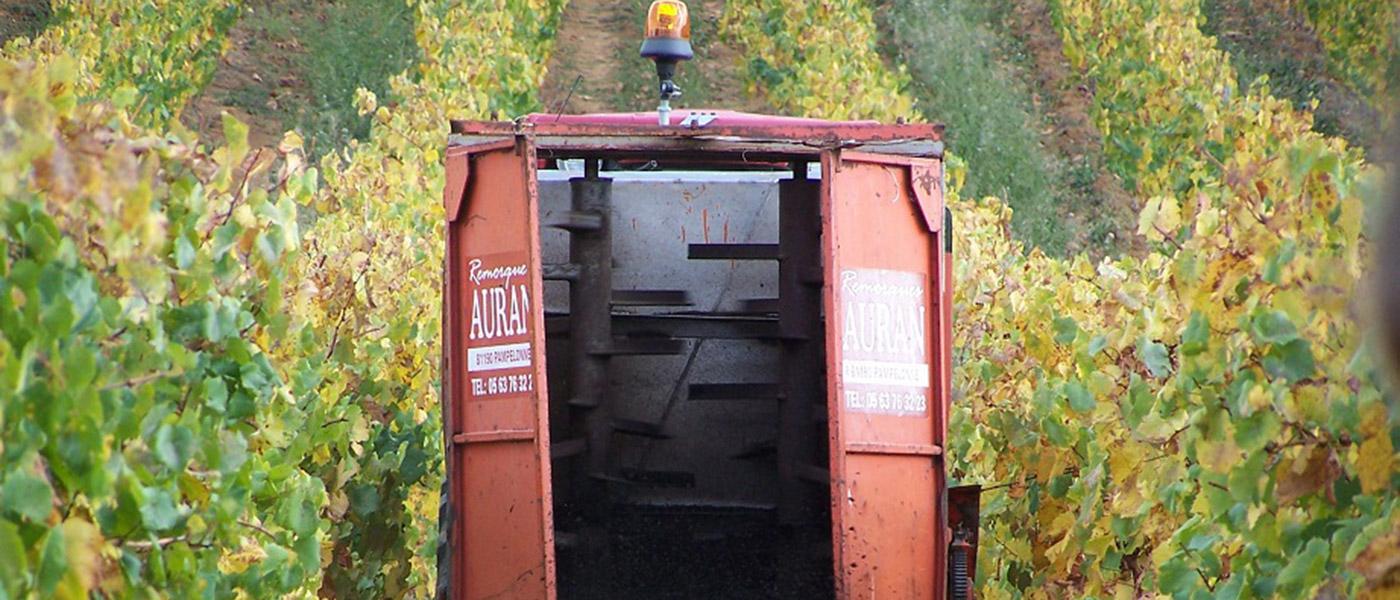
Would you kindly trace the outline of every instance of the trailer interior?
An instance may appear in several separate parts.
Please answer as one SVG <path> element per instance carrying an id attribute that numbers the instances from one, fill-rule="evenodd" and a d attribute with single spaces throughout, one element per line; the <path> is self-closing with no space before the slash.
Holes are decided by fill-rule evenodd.
<path id="1" fill-rule="evenodd" d="M 554 507 L 560 599 L 653 598 L 658 588 L 675 598 L 720 598 L 831 597 L 831 532 L 827 505 L 824 348 L 821 330 L 819 180 L 809 176 L 809 163 L 732 165 L 691 161 L 623 160 L 586 156 L 553 163 L 539 173 L 542 252 L 545 264 L 568 264 L 564 272 L 546 273 L 545 298 Z M 795 473 L 782 473 L 777 458 L 779 441 L 792 445 Z"/>

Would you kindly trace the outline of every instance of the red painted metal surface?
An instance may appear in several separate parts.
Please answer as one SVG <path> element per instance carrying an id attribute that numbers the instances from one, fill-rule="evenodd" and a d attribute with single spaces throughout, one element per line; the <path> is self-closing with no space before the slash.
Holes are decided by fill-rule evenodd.
<path id="1" fill-rule="evenodd" d="M 675 138 L 730 138 L 736 144 L 746 141 L 791 141 L 813 146 L 825 144 L 890 142 L 904 140 L 941 141 L 943 126 L 936 124 L 910 124 L 888 125 L 872 121 L 827 121 L 812 119 L 758 115 L 728 111 L 694 111 L 678 110 L 672 115 L 673 127 L 661 127 L 656 124 L 656 113 L 628 113 L 580 115 L 531 114 L 518 122 L 490 121 L 452 121 L 451 126 L 452 133 L 466 135 L 501 135 L 526 134 L 536 136 L 577 136 Z M 693 114 L 715 114 L 712 121 L 694 120 L 693 126 L 686 123 Z"/>
<path id="2" fill-rule="evenodd" d="M 942 128 L 931 125 L 882 125 L 870 122 L 831 122 L 727 113 L 694 128 L 657 128 L 653 113 L 571 116 L 533 115 L 519 122 L 453 122 L 454 144 L 448 148 L 445 205 L 449 217 L 444 377 L 450 492 L 455 521 L 451 531 L 453 598 L 553 599 L 555 586 L 542 283 L 536 172 L 539 156 L 646 157 L 664 154 L 671 160 L 708 164 L 730 160 L 821 160 L 820 202 L 833 568 L 838 599 L 945 599 L 949 513 L 944 463 L 950 398 L 952 263 L 945 242 L 941 152 L 885 153 L 866 145 L 938 142 Z M 676 112 L 676 123 L 692 117 L 687 111 Z"/>
<path id="3" fill-rule="evenodd" d="M 673 123 L 680 124 L 693 118 L 714 118 L 709 124 L 726 126 L 769 127 L 803 126 L 826 128 L 842 124 L 876 126 L 880 125 L 879 121 L 867 120 L 842 122 L 796 117 L 766 115 L 725 110 L 677 109 L 672 114 Z M 634 112 L 630 113 L 601 113 L 574 115 L 563 115 L 535 113 L 527 116 L 524 121 L 535 125 L 555 123 L 570 125 L 628 126 L 657 127 L 657 112 Z"/>
<path id="4" fill-rule="evenodd" d="M 505 143 L 448 149 L 445 201 L 449 218 L 445 291 L 444 376 L 450 498 L 454 519 L 450 530 L 453 598 L 469 599 L 504 598 L 540 599 L 553 598 L 555 583 L 543 311 L 538 214 L 534 150 L 524 139 Z"/>
<path id="5" fill-rule="evenodd" d="M 893 161 L 832 151 L 823 155 L 823 238 L 826 267 L 825 297 L 832 524 L 837 597 L 844 599 L 899 598 L 913 600 L 945 598 L 948 539 L 943 455 L 949 399 L 948 264 L 940 235 L 943 210 L 941 186 L 936 183 L 914 194 L 918 174 L 941 173 L 936 162 Z"/>

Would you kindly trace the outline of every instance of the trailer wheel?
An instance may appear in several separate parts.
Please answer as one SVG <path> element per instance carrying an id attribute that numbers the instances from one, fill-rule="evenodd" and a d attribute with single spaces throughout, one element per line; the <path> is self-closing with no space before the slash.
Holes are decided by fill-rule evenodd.
<path id="1" fill-rule="evenodd" d="M 449 497 L 449 490 L 447 478 L 445 476 L 440 489 L 439 515 L 436 558 L 437 562 L 437 575 L 435 595 L 437 600 L 448 600 L 450 596 L 451 574 L 451 528 L 453 517 Z"/>

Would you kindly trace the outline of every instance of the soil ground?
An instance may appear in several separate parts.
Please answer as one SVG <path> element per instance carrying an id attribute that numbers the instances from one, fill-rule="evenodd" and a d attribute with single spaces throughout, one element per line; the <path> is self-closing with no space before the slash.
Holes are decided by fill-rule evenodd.
<path id="1" fill-rule="evenodd" d="M 654 66 L 638 55 L 648 1 L 643 0 L 571 0 L 563 14 L 541 96 L 545 111 L 573 114 L 596 112 L 636 112 L 652 110 L 656 107 Z M 695 59 L 681 65 L 677 81 L 685 92 L 674 105 L 678 107 L 698 107 L 760 112 L 764 110 L 763 102 L 747 94 L 739 68 L 742 54 L 717 32 L 724 5 L 723 0 L 700 0 L 689 2 Z"/>
<path id="2" fill-rule="evenodd" d="M 1046 0 L 1022 0 L 985 4 L 977 0 L 886 0 L 877 15 L 882 34 L 881 52 L 906 66 L 913 80 L 912 90 L 924 115 L 947 123 L 951 149 L 965 160 L 968 170 L 963 197 L 996 196 L 1016 210 L 1011 225 L 1017 239 L 1053 255 L 1089 254 L 1092 258 L 1137 251 L 1138 237 L 1131 234 L 1137 213 L 1134 198 L 1106 168 L 1101 139 L 1092 116 L 1095 109 L 1093 91 L 1066 61 Z"/>
<path id="3" fill-rule="evenodd" d="M 353 105 L 356 88 L 363 87 L 375 92 L 384 104 L 391 103 L 387 80 L 408 68 L 420 52 L 413 37 L 413 12 L 399 0 L 249 0 L 239 21 L 229 33 L 229 46 L 209 84 L 187 107 L 181 120 L 212 143 L 222 139 L 221 112 L 226 111 L 249 125 L 251 145 L 260 146 L 276 145 L 285 130 L 296 129 L 302 134 L 313 157 L 343 147 L 350 139 L 362 137 L 368 132 L 368 118 L 359 116 Z"/>
<path id="4" fill-rule="evenodd" d="M 615 111 L 626 86 L 619 76 L 621 68 L 615 59 L 623 37 L 615 33 L 634 24 L 629 11 L 630 2 L 623 0 L 572 0 L 566 8 L 561 20 L 541 95 L 544 110 L 551 112 L 580 113 Z"/>
<path id="5" fill-rule="evenodd" d="M 0 4 L 0 47 L 4 46 L 8 41 L 17 37 L 31 37 L 44 29 L 52 14 L 50 3 L 45 0 L 2 0 Z"/>
<path id="6" fill-rule="evenodd" d="M 1041 133 L 1047 149 L 1057 156 L 1064 172 L 1066 183 L 1097 215 L 1068 215 L 1071 219 L 1081 223 L 1092 218 L 1116 225 L 1113 232 L 1116 242 L 1131 252 L 1141 250 L 1139 237 L 1131 233 L 1140 207 L 1132 194 L 1104 167 L 1102 135 L 1093 122 L 1094 90 L 1070 65 L 1064 55 L 1061 37 L 1055 29 L 1047 0 L 1014 0 L 1005 16 L 1007 31 L 1014 33 L 1024 52 L 1023 77 L 1033 84 L 1032 100 L 1038 112 L 1044 115 L 1047 127 Z M 1084 249 L 1082 236 L 1074 245 Z"/>
<path id="7" fill-rule="evenodd" d="M 214 145 L 223 139 L 221 112 L 227 112 L 249 126 L 249 143 L 254 147 L 276 146 L 285 130 L 286 120 L 283 108 L 308 103 L 310 95 L 296 57 L 305 52 L 304 46 L 294 37 L 274 36 L 245 17 L 228 34 L 229 46 L 209 84 L 186 108 L 181 119 L 184 124 L 200 134 L 201 139 Z M 298 16 L 299 4 L 292 2 L 259 2 L 249 8 L 249 12 L 276 11 L 289 19 Z"/>

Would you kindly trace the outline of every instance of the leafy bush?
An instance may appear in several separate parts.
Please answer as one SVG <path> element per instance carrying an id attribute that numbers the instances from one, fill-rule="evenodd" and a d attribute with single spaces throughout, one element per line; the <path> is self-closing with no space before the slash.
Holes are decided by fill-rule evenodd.
<path id="1" fill-rule="evenodd" d="M 1146 256 L 1091 263 L 1081 256 L 1061 261 L 1024 248 L 1005 233 L 1012 212 L 994 200 L 976 204 L 958 198 L 967 166 L 950 158 L 950 201 L 956 219 L 955 387 L 966 400 L 956 404 L 949 451 L 960 478 L 999 484 L 984 495 L 980 587 L 984 598 L 1167 595 L 1174 597 L 1312 597 L 1321 589 L 1380 598 L 1395 592 L 1391 558 L 1400 550 L 1400 492 L 1394 442 L 1400 436 L 1355 318 L 1355 299 L 1367 254 L 1362 193 L 1379 178 L 1345 142 L 1312 132 L 1310 115 L 1266 94 L 1237 94 L 1228 61 L 1199 30 L 1197 1 L 1061 0 L 1054 3 L 1068 58 L 1098 84 L 1098 118 L 1111 168 L 1150 194 L 1138 226 L 1153 248 Z M 823 99 L 780 98 L 797 106 Z"/>
<path id="2" fill-rule="evenodd" d="M 181 2 L 138 0 L 111 2 L 84 0 L 55 0 L 52 5 L 54 23 L 35 39 L 20 38 L 5 46 L 3 54 L 12 60 L 34 60 L 44 63 L 63 55 L 77 60 L 82 76 L 72 82 L 80 99 L 111 101 L 129 108 L 134 121 L 145 126 L 163 126 L 179 115 L 181 108 L 208 82 L 227 44 L 226 33 L 238 16 L 238 0 L 192 0 Z"/>
<path id="3" fill-rule="evenodd" d="M 92 105 L 77 106 L 74 92 L 81 72 L 72 61 L 59 57 L 40 70 L 0 60 L 0 126 L 6 150 L 0 154 L 0 357 L 4 381 L 0 480 L 0 590 L 8 597 L 84 598 L 90 594 L 230 597 L 236 589 L 258 596 L 313 592 L 319 581 L 326 495 L 322 481 L 296 468 L 302 454 L 340 434 L 325 415 L 302 403 L 273 360 L 275 340 L 296 339 L 301 331 L 281 313 L 280 294 L 299 244 L 294 206 L 315 194 L 315 176 L 288 172 L 267 186 L 248 185 L 249 171 L 268 166 L 249 157 L 245 138 L 230 135 L 230 145 L 205 155 L 178 137 L 162 137 L 129 124 L 123 114 Z"/>
<path id="4" fill-rule="evenodd" d="M 93 55 L 71 60 L 47 45 L 24 46 L 25 65 L 0 60 L 0 189 L 5 202 L 0 221 L 5 259 L 0 286 L 0 349 L 9 389 L 0 426 L 0 549 L 9 561 L 0 571 L 3 594 L 78 597 L 97 590 L 106 595 L 250 596 L 424 597 L 431 588 L 442 431 L 437 405 L 442 167 L 439 154 L 449 117 L 481 117 L 495 110 L 513 114 L 532 109 L 562 1 L 479 1 L 418 4 L 417 35 L 428 59 L 392 82 L 403 104 L 390 111 L 364 91 L 358 101 L 375 122 L 366 141 L 324 158 L 325 185 L 301 158 L 301 137 L 289 133 L 278 150 L 249 151 L 245 126 L 226 118 L 227 146 L 205 155 L 185 133 L 143 129 L 128 122 L 128 116 L 158 124 L 179 111 L 202 61 L 168 65 L 177 74 L 138 95 L 124 72 Z M 125 27 L 95 27 L 78 49 L 129 45 L 131 55 L 150 56 Z M 298 203 L 322 213 L 304 239 L 297 230 Z M 113 107 L 88 102 L 112 89 Z M 147 103 L 166 98 L 155 113 Z"/>
<path id="5" fill-rule="evenodd" d="M 1388 0 L 1297 0 L 1328 54 L 1330 69 L 1365 96 L 1372 98 L 1380 109 L 1389 111 L 1400 76 L 1400 7 Z"/>
<path id="6" fill-rule="evenodd" d="M 870 8 L 861 0 L 824 0 L 817 2 L 798 0 L 764 1 L 741 0 L 726 2 L 721 27 L 722 34 L 738 41 L 749 58 L 745 71 L 750 91 L 764 94 L 774 106 L 787 113 L 838 120 L 862 118 L 892 122 L 900 118 L 916 118 L 911 97 L 907 93 L 910 82 L 906 72 L 887 68 L 876 50 L 877 31 Z"/>
<path id="7" fill-rule="evenodd" d="M 969 356 L 1020 356 L 997 365 L 983 361 L 964 372 L 966 389 L 979 400 L 963 424 L 971 472 L 1014 481 L 990 515 L 999 538 L 1030 541 L 999 557 L 1006 590 L 1049 584 L 1096 593 L 1159 592 L 1179 597 L 1225 594 L 1307 597 L 1326 584 L 1354 593 L 1371 583 L 1358 576 L 1374 558 L 1393 552 L 1397 496 L 1392 438 L 1396 433 L 1350 305 L 1364 262 L 1361 188 L 1373 179 L 1357 152 L 1311 131 L 1311 117 L 1270 96 L 1232 94 L 1229 62 L 1198 29 L 1199 5 L 1191 0 L 1143 4 L 1065 0 L 1056 6 L 1068 56 L 1098 82 L 1099 121 L 1113 165 L 1149 195 L 1138 229 L 1159 247 L 1141 261 L 1026 264 L 1012 281 L 1042 282 L 1016 290 L 965 289 L 979 329 L 960 339 Z M 1000 459 L 974 458 L 988 449 Z"/>

